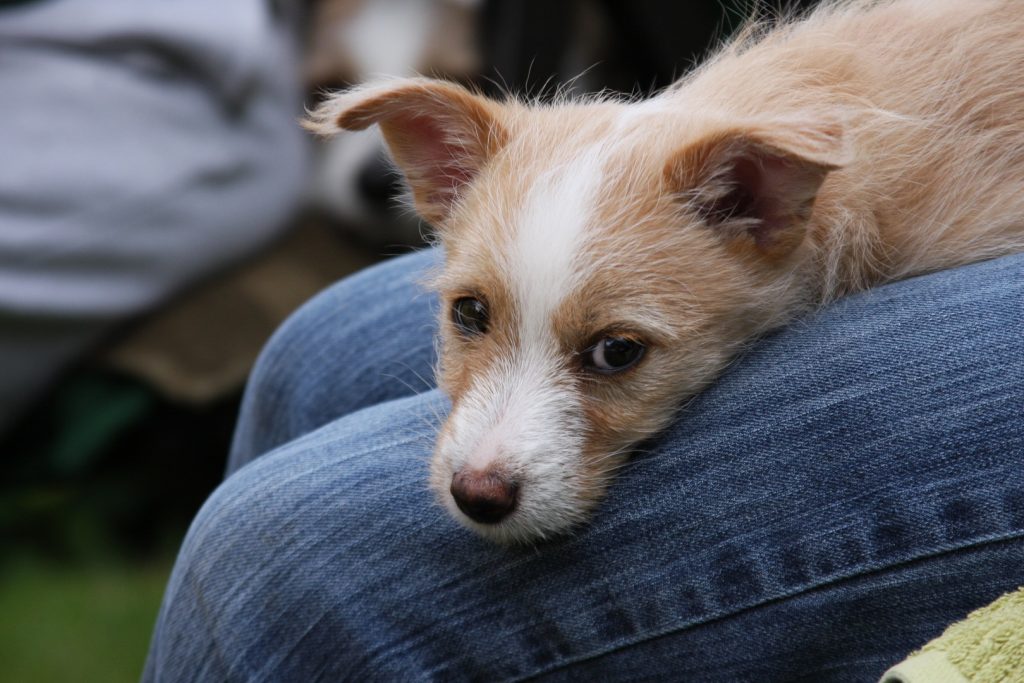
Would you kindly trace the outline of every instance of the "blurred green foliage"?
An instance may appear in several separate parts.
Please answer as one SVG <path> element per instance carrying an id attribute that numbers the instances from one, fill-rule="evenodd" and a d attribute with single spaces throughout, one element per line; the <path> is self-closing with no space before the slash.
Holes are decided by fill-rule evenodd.
<path id="1" fill-rule="evenodd" d="M 71 375 L 0 445 L 0 656 L 4 681 L 138 681 L 163 589 L 176 551 L 193 515 L 221 478 L 240 397 L 231 396 L 213 405 L 195 408 L 172 405 L 135 380 L 96 370 L 81 370 Z"/>
<path id="2" fill-rule="evenodd" d="M 0 583 L 0 660 L 3 664 L 3 680 L 41 683 L 69 681 L 107 683 L 137 681 L 141 674 L 151 632 L 170 566 L 170 558 L 159 564 L 118 563 L 58 566 L 23 556 L 6 564 Z"/>

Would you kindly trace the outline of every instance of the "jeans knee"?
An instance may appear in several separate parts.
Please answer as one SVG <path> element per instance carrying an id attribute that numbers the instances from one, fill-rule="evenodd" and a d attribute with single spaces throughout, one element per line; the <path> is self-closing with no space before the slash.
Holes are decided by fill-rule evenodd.
<path id="1" fill-rule="evenodd" d="M 426 389 L 433 361 L 434 298 L 419 285 L 424 273 L 438 260 L 436 251 L 427 251 L 395 259 L 365 270 L 326 289 L 301 307 L 276 331 L 263 350 L 251 374 L 232 453 L 232 467 L 338 417 L 370 405 Z"/>

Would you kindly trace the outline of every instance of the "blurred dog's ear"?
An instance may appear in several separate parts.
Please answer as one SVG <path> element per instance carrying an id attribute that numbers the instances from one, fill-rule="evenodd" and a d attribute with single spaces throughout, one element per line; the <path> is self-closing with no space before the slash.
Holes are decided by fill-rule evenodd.
<path id="1" fill-rule="evenodd" d="M 475 94 L 456 84 L 424 78 L 412 78 L 367 85 L 333 96 L 318 107 L 305 124 L 308 129 L 323 135 L 332 135 L 341 130 L 362 130 L 374 124 L 379 124 L 393 157 L 411 188 L 416 209 L 429 223 L 440 224 L 445 221 L 464 186 L 474 178 L 490 157 L 507 142 L 507 132 L 499 120 L 501 105 Z"/>
<path id="2" fill-rule="evenodd" d="M 744 240 L 760 254 L 776 259 L 786 256 L 802 242 L 817 193 L 829 172 L 838 169 L 846 163 L 841 126 L 821 125 L 787 121 L 776 124 L 732 127 L 712 132 L 685 146 L 672 155 L 664 170 L 667 183 L 706 223 L 729 240 Z"/>

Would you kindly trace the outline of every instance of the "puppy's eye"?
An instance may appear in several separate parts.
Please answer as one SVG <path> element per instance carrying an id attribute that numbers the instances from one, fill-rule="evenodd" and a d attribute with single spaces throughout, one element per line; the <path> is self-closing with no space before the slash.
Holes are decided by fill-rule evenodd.
<path id="1" fill-rule="evenodd" d="M 470 335 L 486 334 L 488 327 L 488 312 L 483 302 L 473 297 L 463 297 L 454 302 L 452 308 L 452 319 L 455 325 L 463 332 Z"/>
<path id="2" fill-rule="evenodd" d="M 583 363 L 589 369 L 604 374 L 612 374 L 626 370 L 636 364 L 644 356 L 645 348 L 641 343 L 630 339 L 619 337 L 607 337 L 600 340 L 597 344 L 583 352 Z"/>

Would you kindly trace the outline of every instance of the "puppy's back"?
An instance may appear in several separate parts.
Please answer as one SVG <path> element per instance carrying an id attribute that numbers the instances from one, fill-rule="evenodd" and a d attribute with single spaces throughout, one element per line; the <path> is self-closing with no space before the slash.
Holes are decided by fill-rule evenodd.
<path id="1" fill-rule="evenodd" d="M 1024 3 L 1013 0 L 897 0 L 888 2 L 828 3 L 804 20 L 758 35 L 754 28 L 665 95 L 685 106 L 698 101 L 706 109 L 750 123 L 787 119 L 832 120 L 843 129 L 851 158 L 844 168 L 829 175 L 818 196 L 806 248 L 824 269 L 821 297 L 827 299 L 886 280 L 965 263 L 1024 248 L 1024 54 Z"/>

